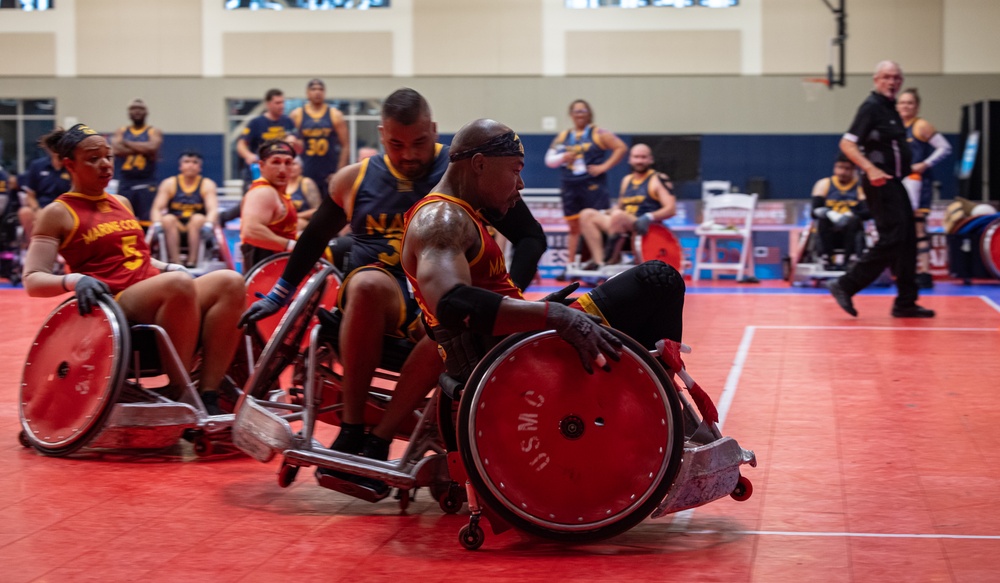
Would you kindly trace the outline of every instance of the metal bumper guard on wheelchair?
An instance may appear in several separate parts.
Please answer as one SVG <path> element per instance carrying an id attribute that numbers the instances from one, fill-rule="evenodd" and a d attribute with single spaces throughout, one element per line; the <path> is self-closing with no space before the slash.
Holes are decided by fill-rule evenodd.
<path id="1" fill-rule="evenodd" d="M 31 346 L 25 365 L 20 389 L 19 410 L 22 428 L 19 438 L 22 444 L 50 456 L 69 455 L 85 447 L 92 449 L 159 449 L 170 446 L 183 437 L 192 441 L 199 456 L 210 452 L 214 441 L 227 439 L 233 415 L 210 416 L 162 327 L 146 325 L 130 326 L 117 303 L 109 299 L 101 299 L 88 316 L 79 316 L 76 298 L 69 298 L 51 313 Z M 170 391 L 159 391 L 142 389 L 139 379 L 149 368 L 150 354 L 158 354 L 158 362 L 171 380 Z M 134 346 L 137 341 L 147 345 L 142 347 Z"/>
<path id="2" fill-rule="evenodd" d="M 256 368 L 234 424 L 234 444 L 264 463 L 280 453 L 284 459 L 277 479 L 283 487 L 291 483 L 299 466 L 314 465 L 380 481 L 400 489 L 404 508 L 411 488 L 428 485 L 444 510 L 453 513 L 462 502 L 455 486 L 464 483 L 471 513 L 470 524 L 463 528 L 459 539 L 466 548 L 478 548 L 486 537 L 478 523 L 484 512 L 497 533 L 510 525 L 530 533 L 570 543 L 607 538 L 630 528 L 651 514 L 655 517 L 703 504 L 730 495 L 739 500 L 750 496 L 749 482 L 739 474 L 740 464 L 757 464 L 753 453 L 742 449 L 732 438 L 721 437 L 715 423 L 705 423 L 677 389 L 665 367 L 645 349 L 619 332 L 624 348 L 621 362 L 611 364 L 611 372 L 584 373 L 574 350 L 553 332 L 518 334 L 505 339 L 485 356 L 461 390 L 437 390 L 420 413 L 406 452 L 400 460 L 381 462 L 325 449 L 311 438 L 316 417 L 323 413 L 324 392 L 337 389 L 334 369 L 320 364 L 320 330 L 313 330 L 306 360 L 302 405 L 276 402 L 265 397 L 278 378 L 268 361 L 280 352 L 281 338 L 300 327 L 310 309 L 308 295 L 322 293 L 323 275 L 311 280 L 289 309 Z M 452 410 L 452 397 L 460 399 L 456 424 Z M 284 343 L 292 348 L 299 343 L 293 337 Z M 301 431 L 291 425 L 300 421 Z"/>
<path id="3" fill-rule="evenodd" d="M 336 352 L 338 319 L 325 312 L 323 326 L 313 326 L 315 315 L 334 296 L 340 280 L 338 270 L 328 265 L 313 273 L 284 314 L 267 344 L 247 385 L 246 395 L 238 406 L 234 429 L 234 444 L 252 457 L 266 463 L 279 453 L 283 456 L 278 482 L 284 488 L 293 482 L 300 467 L 314 466 L 381 481 L 400 492 L 400 504 L 405 508 L 409 501 L 409 493 L 417 487 L 428 487 L 446 510 L 457 511 L 463 501 L 454 492 L 448 473 L 444 447 L 437 431 L 437 398 L 429 399 L 402 436 L 409 439 L 407 450 L 399 460 L 385 461 L 373 460 L 326 449 L 313 439 L 313 432 L 318 419 L 339 424 L 341 374 Z M 385 347 L 383 358 L 385 368 L 375 374 L 383 381 L 396 381 L 396 371 L 405 359 L 402 346 Z M 372 502 L 387 496 L 348 481 L 331 478 L 338 490 Z M 377 415 L 391 394 L 391 390 L 372 388 L 368 408 Z M 292 369 L 291 386 L 283 390 L 278 387 L 283 371 Z M 300 423 L 301 429 L 293 429 L 292 423 Z"/>

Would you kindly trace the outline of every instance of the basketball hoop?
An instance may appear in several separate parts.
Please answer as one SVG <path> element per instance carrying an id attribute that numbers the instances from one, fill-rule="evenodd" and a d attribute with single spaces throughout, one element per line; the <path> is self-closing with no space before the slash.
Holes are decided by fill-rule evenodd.
<path id="1" fill-rule="evenodd" d="M 807 102 L 814 102 L 818 100 L 820 94 L 824 88 L 829 89 L 830 83 L 828 78 L 807 77 L 802 79 L 802 86 Z"/>

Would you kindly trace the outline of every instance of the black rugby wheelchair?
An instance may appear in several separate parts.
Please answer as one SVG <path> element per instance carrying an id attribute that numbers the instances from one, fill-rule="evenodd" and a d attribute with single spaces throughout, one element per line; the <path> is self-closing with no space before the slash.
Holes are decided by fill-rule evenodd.
<path id="1" fill-rule="evenodd" d="M 756 465 L 755 455 L 719 432 L 714 405 L 683 368 L 680 344 L 662 341 L 653 353 L 616 330 L 624 346 L 621 362 L 611 363 L 611 373 L 585 374 L 574 349 L 551 331 L 516 334 L 502 340 L 487 353 L 464 385 L 445 375 L 397 435 L 408 442 L 401 458 L 380 461 L 330 450 L 313 438 L 318 422 L 339 423 L 341 367 L 337 354 L 338 314 L 318 310 L 322 298 L 340 278 L 335 268 L 328 266 L 316 271 L 299 291 L 260 356 L 236 412 L 232 438 L 237 447 L 263 463 L 281 455 L 278 484 L 289 487 L 301 467 L 316 466 L 356 477 L 328 487 L 372 502 L 386 498 L 389 491 L 364 487 L 365 481 L 377 480 L 396 491 L 400 506 L 405 510 L 417 489 L 426 487 L 445 513 L 457 513 L 467 501 L 471 520 L 459 531 L 459 542 L 469 550 L 480 548 L 486 538 L 480 520 L 485 516 L 496 534 L 512 526 L 538 536 L 565 542 L 586 542 L 613 536 L 633 527 L 648 516 L 657 517 L 699 506 L 726 496 L 742 501 L 750 497 L 752 485 L 738 470 L 742 464 Z M 396 380 L 408 347 L 388 338 L 380 369 L 367 398 L 366 421 L 384 409 L 393 392 L 385 385 Z M 697 408 L 681 393 L 686 387 Z"/>

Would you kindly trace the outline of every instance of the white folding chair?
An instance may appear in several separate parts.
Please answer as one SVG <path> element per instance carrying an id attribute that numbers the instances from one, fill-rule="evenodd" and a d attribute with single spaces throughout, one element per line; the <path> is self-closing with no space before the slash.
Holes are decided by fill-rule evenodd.
<path id="1" fill-rule="evenodd" d="M 702 200 L 704 201 L 714 195 L 729 193 L 732 185 L 730 181 L 722 180 L 710 180 L 702 182 Z"/>
<path id="2" fill-rule="evenodd" d="M 692 280 L 698 282 L 702 268 L 711 270 L 713 279 L 717 278 L 715 270 L 735 270 L 737 274 L 737 281 L 744 281 L 747 269 L 751 278 L 754 273 L 752 230 L 753 216 L 758 194 L 727 193 L 712 196 L 704 201 L 703 223 L 694 231 L 699 238 L 694 261 Z M 740 258 L 738 262 L 721 262 L 718 253 L 717 244 L 719 240 L 737 240 L 741 241 Z M 706 249 L 709 254 L 705 259 Z"/>

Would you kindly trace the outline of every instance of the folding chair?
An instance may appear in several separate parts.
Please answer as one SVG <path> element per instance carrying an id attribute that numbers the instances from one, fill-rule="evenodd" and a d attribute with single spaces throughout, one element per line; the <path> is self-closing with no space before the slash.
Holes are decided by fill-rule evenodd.
<path id="1" fill-rule="evenodd" d="M 749 280 L 754 274 L 752 230 L 753 216 L 758 194 L 727 193 L 712 196 L 704 201 L 704 221 L 694 232 L 699 238 L 695 257 L 692 280 L 698 282 L 702 268 L 711 270 L 715 279 L 715 270 L 735 270 L 737 274 L 737 281 L 745 281 L 745 273 L 749 268 Z M 720 240 L 741 240 L 740 258 L 738 262 L 721 262 L 716 242 Z M 708 259 L 704 258 L 707 245 Z"/>

